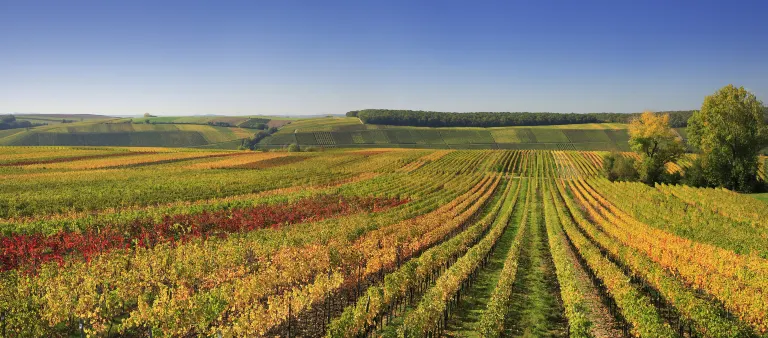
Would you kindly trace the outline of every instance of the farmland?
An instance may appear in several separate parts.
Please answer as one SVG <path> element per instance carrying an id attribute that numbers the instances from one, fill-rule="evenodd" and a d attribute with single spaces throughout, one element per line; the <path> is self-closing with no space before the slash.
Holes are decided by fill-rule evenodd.
<path id="1" fill-rule="evenodd" d="M 327 150 L 323 152 L 260 152 L 181 148 L 131 147 L 0 147 L 0 332 L 5 336 L 175 337 L 179 336 L 434 337 L 566 336 L 579 337 L 759 337 L 768 335 L 768 306 L 764 292 L 768 287 L 768 204 L 758 199 L 726 190 L 661 184 L 653 187 L 637 182 L 611 182 L 600 176 L 602 151 L 575 151 L 576 145 L 563 150 L 489 149 L 481 150 L 376 148 Z M 612 128 L 575 129 L 544 127 L 488 129 L 482 134 L 475 128 L 457 128 L 456 138 L 419 132 L 435 128 L 361 129 L 342 123 L 330 129 L 304 124 L 317 144 L 337 141 L 336 133 L 347 127 L 350 138 L 385 145 L 393 138 L 429 145 L 434 136 L 452 144 L 505 140 L 511 144 L 534 140 L 556 144 L 585 139 L 620 142 Z M 272 137 L 302 133 L 282 129 Z"/>
<path id="2" fill-rule="evenodd" d="M 54 124 L 28 129 L 13 129 L 4 131 L 0 136 L 0 145 L 25 146 L 55 146 L 59 145 L 80 146 L 121 146 L 154 147 L 158 146 L 171 147 L 194 147 L 214 145 L 219 145 L 225 149 L 236 149 L 244 138 L 252 136 L 253 131 L 244 128 L 234 127 L 226 127 L 203 124 L 137 124 L 114 119 Z M 234 146 L 230 143 L 237 140 Z"/>
<path id="3" fill-rule="evenodd" d="M 568 125 L 517 127 L 470 128 L 462 127 L 430 128 L 363 124 L 356 118 L 324 118 L 296 121 L 280 129 L 277 133 L 263 141 L 260 145 L 267 148 L 283 147 L 293 143 L 304 146 L 353 148 L 368 147 L 435 148 L 460 149 L 538 149 L 563 150 L 628 151 L 626 125 L 617 123 L 600 123 Z"/>
<path id="4" fill-rule="evenodd" d="M 68 123 L 43 115 L 20 115 L 19 119 L 38 119 L 30 121 L 49 125 L 25 129 L 0 130 L 0 145 L 25 146 L 96 146 L 179 147 L 217 149 L 237 149 L 248 138 L 260 131 L 257 127 L 276 127 L 276 133 L 259 141 L 257 147 L 269 149 L 284 148 L 291 144 L 302 146 L 330 148 L 369 148 L 374 147 L 397 148 L 458 149 L 538 149 L 553 150 L 628 151 L 626 124 L 614 123 L 591 123 L 571 125 L 480 128 L 450 127 L 436 128 L 362 124 L 359 119 L 351 117 L 290 118 L 263 116 L 172 116 L 137 118 L 112 118 L 104 116 L 72 115 Z M 684 136 L 684 127 L 678 132 Z"/>

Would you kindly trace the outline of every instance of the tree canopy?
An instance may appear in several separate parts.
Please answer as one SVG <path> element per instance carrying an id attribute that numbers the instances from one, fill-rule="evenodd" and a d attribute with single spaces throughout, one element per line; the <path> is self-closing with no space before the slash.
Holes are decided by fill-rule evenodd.
<path id="1" fill-rule="evenodd" d="M 555 125 L 564 124 L 603 123 L 626 123 L 640 114 L 604 113 L 589 113 L 585 114 L 571 113 L 529 112 L 483 112 L 461 113 L 403 110 L 367 109 L 358 111 L 350 111 L 346 115 L 350 117 L 359 117 L 363 123 L 406 126 L 437 127 L 491 127 L 514 126 Z M 667 112 L 671 116 L 670 122 L 673 127 L 684 127 L 692 111 Z"/>
<path id="2" fill-rule="evenodd" d="M 630 122 L 629 131 L 630 138 L 629 143 L 631 148 L 640 155 L 641 159 L 637 164 L 637 170 L 642 181 L 651 184 L 662 181 L 662 176 L 666 173 L 665 164 L 677 160 L 684 152 L 684 146 L 682 141 L 676 133 L 671 129 L 669 124 L 670 116 L 667 114 L 655 114 L 651 112 L 645 112 Z"/>
<path id="3" fill-rule="evenodd" d="M 16 119 L 14 115 L 0 115 L 0 130 L 10 129 L 23 128 L 31 127 L 35 125 L 28 121 L 20 121 Z"/>
<path id="4" fill-rule="evenodd" d="M 689 126 L 687 131 L 689 143 L 701 151 L 700 159 L 704 175 L 709 184 L 739 191 L 748 192 L 753 190 L 757 184 L 758 152 L 768 144 L 768 128 L 766 128 L 764 107 L 761 101 L 753 94 L 742 87 L 728 86 L 705 98 L 700 111 L 694 113 L 688 122 Z"/>

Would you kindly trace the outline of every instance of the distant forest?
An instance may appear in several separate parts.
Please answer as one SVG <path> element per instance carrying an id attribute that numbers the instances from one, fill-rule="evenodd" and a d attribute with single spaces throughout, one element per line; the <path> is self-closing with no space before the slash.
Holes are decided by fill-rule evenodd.
<path id="1" fill-rule="evenodd" d="M 363 123 L 405 126 L 434 127 L 488 127 L 521 126 L 555 125 L 570 124 L 599 123 L 627 123 L 640 113 L 627 114 L 617 113 L 588 113 L 584 114 L 572 113 L 522 112 L 483 112 L 457 113 L 405 110 L 371 109 L 347 112 L 347 116 L 360 118 Z M 693 111 L 666 111 L 658 113 L 668 113 L 670 117 L 670 123 L 672 127 L 685 127 Z"/>
<path id="2" fill-rule="evenodd" d="M 28 121 L 17 121 L 14 115 L 0 115 L 0 130 L 13 129 L 22 128 L 26 128 L 36 126 L 41 124 L 34 124 Z"/>

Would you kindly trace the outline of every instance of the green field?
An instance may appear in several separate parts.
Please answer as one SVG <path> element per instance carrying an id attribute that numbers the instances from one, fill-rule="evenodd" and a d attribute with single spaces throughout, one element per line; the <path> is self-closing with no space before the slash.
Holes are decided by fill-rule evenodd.
<path id="1" fill-rule="evenodd" d="M 260 146 L 269 148 L 285 146 L 294 143 L 304 146 L 345 147 L 377 147 L 483 149 L 523 149 L 628 151 L 626 125 L 620 124 L 593 124 L 554 126 L 478 128 L 435 128 L 368 125 L 361 124 L 357 118 L 320 118 L 304 121 L 297 121 L 280 129 L 278 133 L 261 141 Z"/>
<path id="2" fill-rule="evenodd" d="M 758 193 L 757 194 L 753 194 L 749 195 L 761 201 L 768 203 L 768 193 Z"/>
<path id="3" fill-rule="evenodd" d="M 359 119 L 347 117 L 326 117 L 324 118 L 315 118 L 301 119 L 293 121 L 279 130 L 278 134 L 301 132 L 330 131 L 338 130 L 341 128 L 352 126 L 363 126 Z"/>
<path id="4" fill-rule="evenodd" d="M 21 130 L 14 129 L 3 131 L 0 135 L 0 145 L 29 146 L 56 146 L 60 145 L 77 146 L 130 146 L 175 147 L 192 147 L 221 144 L 223 149 L 231 149 L 234 141 L 239 144 L 242 139 L 252 135 L 253 131 L 248 129 L 189 124 L 161 124 L 111 123 L 118 120 L 106 120 L 108 122 L 94 121 L 57 124 Z"/>
<path id="5" fill-rule="evenodd" d="M 62 124 L 65 120 L 69 123 L 73 122 L 96 121 L 101 121 L 114 120 L 117 118 L 102 115 L 82 114 L 15 114 L 16 119 L 20 121 L 28 121 L 34 124 L 48 124 L 46 125 Z"/>
<path id="6" fill-rule="evenodd" d="M 49 145 L 96 146 L 141 146 L 196 147 L 236 149 L 243 139 L 253 136 L 257 131 L 251 128 L 261 123 L 278 128 L 276 133 L 261 140 L 258 146 L 264 148 L 280 148 L 295 143 L 304 146 L 360 148 L 368 147 L 487 149 L 605 150 L 628 150 L 626 124 L 590 124 L 551 126 L 478 128 L 442 128 L 406 127 L 362 124 L 359 119 L 351 117 L 288 118 L 276 116 L 165 116 L 145 118 L 112 118 L 100 116 L 87 116 L 81 121 L 66 123 L 56 123 L 28 129 L 0 131 L 0 145 L 44 146 Z M 40 115 L 34 117 L 55 120 L 51 115 Z M 211 125 L 223 123 L 236 127 L 227 127 Z M 62 115 L 74 120 L 77 115 Z"/>

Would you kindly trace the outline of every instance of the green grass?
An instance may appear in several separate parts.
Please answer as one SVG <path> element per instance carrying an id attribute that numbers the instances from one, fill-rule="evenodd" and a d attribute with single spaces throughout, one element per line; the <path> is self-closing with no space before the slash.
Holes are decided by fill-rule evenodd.
<path id="1" fill-rule="evenodd" d="M 17 128 L 19 129 L 14 129 L 0 130 L 0 139 L 19 133 L 23 132 L 26 130 L 23 128 Z"/>
<path id="2" fill-rule="evenodd" d="M 758 193 L 754 194 L 749 194 L 749 196 L 751 196 L 755 198 L 764 202 L 768 203 L 768 193 Z"/>

